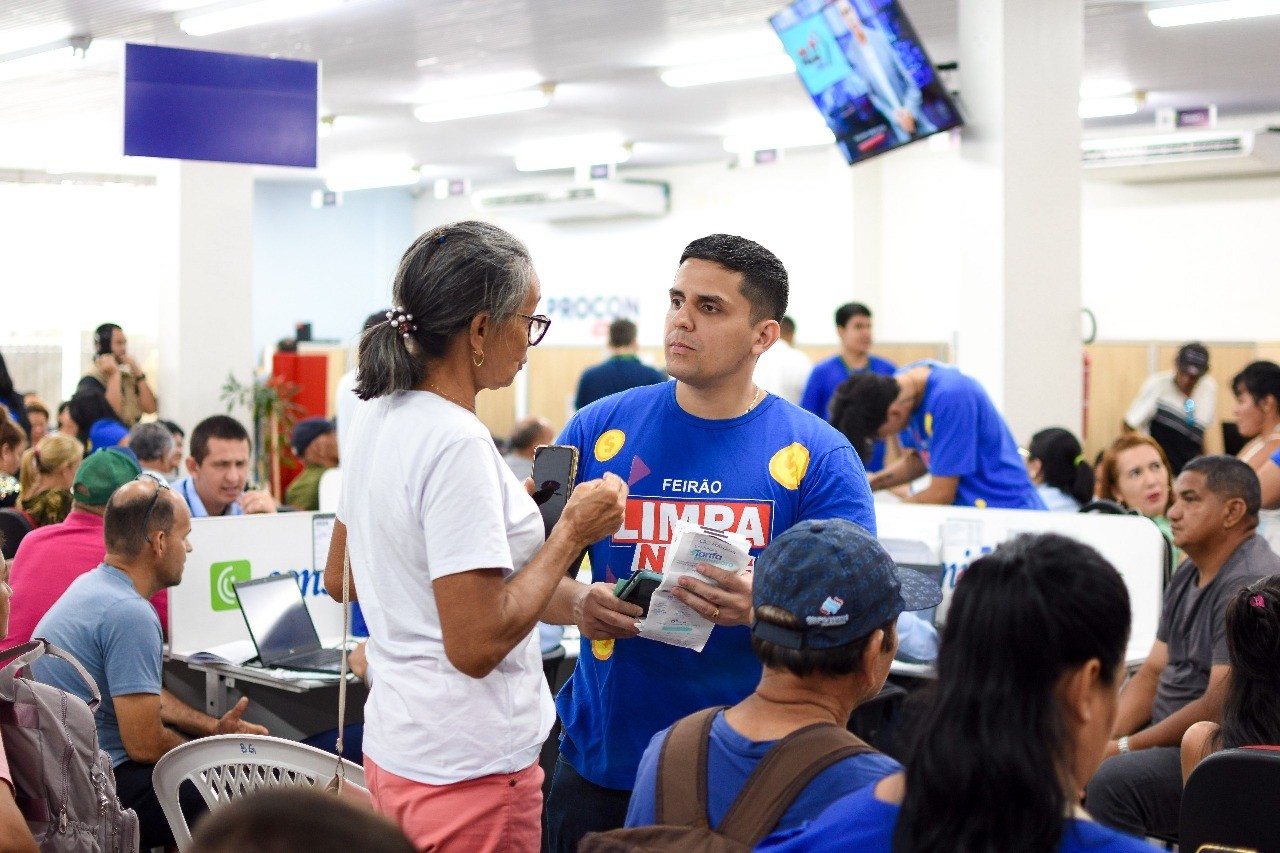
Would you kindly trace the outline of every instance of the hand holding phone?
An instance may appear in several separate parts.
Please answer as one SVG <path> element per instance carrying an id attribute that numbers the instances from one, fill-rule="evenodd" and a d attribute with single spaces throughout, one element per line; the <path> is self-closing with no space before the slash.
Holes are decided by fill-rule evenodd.
<path id="1" fill-rule="evenodd" d="M 661 584 L 662 576 L 655 572 L 644 570 L 637 570 L 628 578 L 619 581 L 615 589 L 615 593 L 619 599 L 635 605 L 641 607 L 644 616 L 648 615 L 652 595 Z"/>
<path id="2" fill-rule="evenodd" d="M 559 445 L 544 445 L 535 448 L 532 475 L 534 483 L 533 497 L 543 516 L 545 533 L 548 537 L 563 512 L 576 481 L 578 458 L 578 450 L 575 446 Z"/>

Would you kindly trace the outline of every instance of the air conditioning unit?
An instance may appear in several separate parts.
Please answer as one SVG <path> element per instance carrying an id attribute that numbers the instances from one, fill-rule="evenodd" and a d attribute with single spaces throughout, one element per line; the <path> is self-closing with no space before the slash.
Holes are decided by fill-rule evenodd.
<path id="1" fill-rule="evenodd" d="M 1280 173 L 1280 132 L 1272 130 L 1252 131 L 1185 131 L 1138 137 L 1094 139 L 1082 142 L 1082 161 L 1086 178 L 1131 182 L 1159 182 Z"/>
<path id="2" fill-rule="evenodd" d="M 669 186 L 666 182 L 610 179 L 568 183 L 478 190 L 471 194 L 472 203 L 479 211 L 498 216 L 509 216 L 551 222 L 663 216 L 669 212 Z"/>

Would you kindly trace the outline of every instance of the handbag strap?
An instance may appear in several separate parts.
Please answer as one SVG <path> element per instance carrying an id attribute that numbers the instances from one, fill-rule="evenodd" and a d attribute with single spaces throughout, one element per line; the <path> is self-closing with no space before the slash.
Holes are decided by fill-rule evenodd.
<path id="1" fill-rule="evenodd" d="M 345 781 L 345 769 L 343 756 L 344 744 L 344 730 L 347 692 L 348 656 L 351 617 L 350 608 L 350 595 L 351 573 L 349 550 L 346 546 L 344 535 L 342 596 L 343 616 L 343 633 L 340 671 L 337 733 L 335 747 L 337 757 L 336 778 Z"/>
<path id="2" fill-rule="evenodd" d="M 0 672 L 0 697 L 8 701 L 15 701 L 15 679 L 18 672 L 40 657 L 47 655 L 63 660 L 71 666 L 89 688 L 90 698 L 87 704 L 91 711 L 95 711 L 100 703 L 100 693 L 95 681 L 74 656 L 58 647 L 41 638 L 36 638 L 0 653 L 0 664 L 3 668 Z"/>

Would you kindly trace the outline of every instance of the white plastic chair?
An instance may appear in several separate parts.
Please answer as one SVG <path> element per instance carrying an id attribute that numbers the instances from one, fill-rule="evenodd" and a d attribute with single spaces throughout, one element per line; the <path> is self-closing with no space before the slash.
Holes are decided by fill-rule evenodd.
<path id="1" fill-rule="evenodd" d="M 193 782 L 211 811 L 258 790 L 289 786 L 306 786 L 323 788 L 335 774 L 338 762 L 334 755 L 316 748 L 284 739 L 258 735 L 220 735 L 195 740 L 175 748 L 161 757 L 153 769 L 153 787 L 180 850 L 188 848 L 191 840 L 190 830 L 179 806 L 178 787 L 185 781 Z M 363 768 L 343 758 L 346 781 L 364 787 L 365 779 Z"/>

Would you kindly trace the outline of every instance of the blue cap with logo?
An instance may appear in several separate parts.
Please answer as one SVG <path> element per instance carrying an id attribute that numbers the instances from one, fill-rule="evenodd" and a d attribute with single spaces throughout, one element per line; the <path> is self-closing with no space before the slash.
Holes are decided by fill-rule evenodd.
<path id="1" fill-rule="evenodd" d="M 773 541 L 756 560 L 753 584 L 753 604 L 757 608 L 768 605 L 787 611 L 800 621 L 802 628 L 791 629 L 757 618 L 751 627 L 754 636 L 786 649 L 827 649 L 848 645 L 872 633 L 904 611 L 924 610 L 939 604 L 943 596 L 938 582 L 918 572 L 898 567 L 877 540 L 859 525 L 842 519 L 801 521 Z"/>

